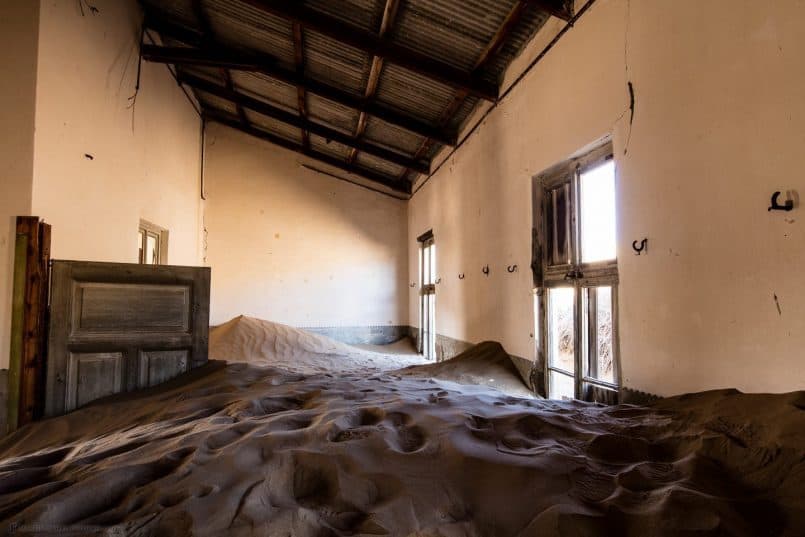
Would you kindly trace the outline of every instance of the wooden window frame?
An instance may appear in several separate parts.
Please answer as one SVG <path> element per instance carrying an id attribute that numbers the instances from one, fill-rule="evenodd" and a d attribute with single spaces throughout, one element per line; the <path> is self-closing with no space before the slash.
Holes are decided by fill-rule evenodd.
<path id="1" fill-rule="evenodd" d="M 548 311 L 549 289 L 572 286 L 575 296 L 574 319 L 574 339 L 575 371 L 573 375 L 576 398 L 585 399 L 588 392 L 596 388 L 617 392 L 622 384 L 620 360 L 618 302 L 618 290 L 619 276 L 617 259 L 583 264 L 581 259 L 580 180 L 582 174 L 613 159 L 612 142 L 606 141 L 536 176 L 534 184 L 535 222 L 534 264 L 536 350 L 538 362 L 544 364 L 545 396 L 551 393 L 551 373 L 556 372 L 568 376 L 570 372 L 550 364 L 548 348 L 549 342 Z M 613 376 L 614 383 L 591 376 L 591 371 L 598 369 L 596 293 L 586 292 L 599 287 L 611 287 Z M 556 211 L 555 197 L 550 193 L 566 184 L 569 195 L 566 212 L 568 263 L 551 264 L 561 250 L 556 243 L 556 228 L 551 221 Z M 587 317 L 586 334 L 583 329 L 582 315 L 585 308 Z"/>
<path id="2" fill-rule="evenodd" d="M 435 259 L 430 258 L 426 268 L 424 253 L 426 249 L 434 247 L 429 253 L 431 257 L 435 252 L 435 242 L 433 232 L 429 231 L 417 238 L 419 246 L 419 253 L 420 307 L 420 315 L 419 352 L 429 359 L 436 360 L 435 329 L 435 319 L 433 323 L 433 330 L 428 330 L 426 326 L 426 319 L 430 319 L 425 310 L 427 301 L 424 297 L 431 296 L 431 300 L 435 301 L 436 291 Z M 429 349 L 425 349 L 426 343 L 426 338 Z"/>
<path id="3" fill-rule="evenodd" d="M 143 219 L 140 219 L 138 232 L 143 232 L 143 241 L 140 246 L 141 247 L 140 254 L 138 254 L 138 264 L 146 264 L 144 258 L 147 242 L 148 235 L 156 235 L 158 239 L 158 252 L 156 265 L 164 265 L 168 264 L 168 248 L 169 230 Z"/>

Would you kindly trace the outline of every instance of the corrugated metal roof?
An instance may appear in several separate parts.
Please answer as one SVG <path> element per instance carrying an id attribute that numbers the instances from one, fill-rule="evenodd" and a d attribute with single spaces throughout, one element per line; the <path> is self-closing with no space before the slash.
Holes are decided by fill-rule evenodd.
<path id="1" fill-rule="evenodd" d="M 405 170 L 401 167 L 365 153 L 359 153 L 355 163 L 361 168 L 369 170 L 384 176 L 388 176 L 396 180 Z"/>
<path id="2" fill-rule="evenodd" d="M 231 47 L 270 55 L 279 60 L 280 66 L 289 67 L 294 66 L 294 45 L 292 37 L 292 26 L 290 22 L 243 3 L 230 0 L 204 0 L 203 5 L 216 41 Z"/>
<path id="3" fill-rule="evenodd" d="M 406 7 L 398 17 L 393 33 L 395 41 L 407 48 L 438 59 L 447 64 L 468 72 L 472 69 L 486 45 L 495 34 L 514 4 L 514 0 L 499 0 L 491 2 L 487 0 L 407 0 Z"/>
<path id="4" fill-rule="evenodd" d="M 370 116 L 367 121 L 365 133 L 365 138 L 372 142 L 389 148 L 404 154 L 413 155 L 424 140 L 424 138 L 406 130 L 387 123 Z"/>
<path id="5" fill-rule="evenodd" d="M 376 0 L 306 0 L 305 5 L 313 10 L 330 16 L 352 26 L 368 31 L 376 32 L 380 26 L 383 14 L 384 3 Z"/>
<path id="6" fill-rule="evenodd" d="M 247 119 L 252 126 L 280 137 L 293 143 L 297 144 L 301 144 L 301 134 L 299 129 L 266 116 L 250 111 L 245 111 Z"/>
<path id="7" fill-rule="evenodd" d="M 313 79 L 327 81 L 331 84 L 358 96 L 363 95 L 371 59 L 367 54 L 354 48 L 324 36 L 314 31 L 304 31 L 304 40 L 305 71 Z"/>
<path id="8" fill-rule="evenodd" d="M 231 76 L 234 87 L 242 93 L 246 94 L 259 99 L 265 101 L 274 106 L 289 112 L 296 113 L 298 109 L 297 91 L 296 87 L 264 75 L 257 73 L 232 71 Z"/>
<path id="9" fill-rule="evenodd" d="M 452 101 L 455 95 L 455 90 L 451 87 L 394 64 L 386 62 L 378 87 L 376 100 L 391 108 L 411 116 L 420 118 L 430 124 L 437 125 L 445 110 Z"/>
<path id="10" fill-rule="evenodd" d="M 311 148 L 316 151 L 323 154 L 346 161 L 350 151 L 349 147 L 334 141 L 328 140 L 319 136 L 311 135 L 310 140 Z"/>
<path id="11" fill-rule="evenodd" d="M 469 75 L 519 0 L 400 0 L 397 16 L 385 37 L 397 46 Z M 253 0 L 201 0 L 204 21 L 200 20 L 194 8 L 194 0 L 139 0 L 145 11 L 198 34 L 208 28 L 211 35 L 204 36 L 215 45 L 275 59 L 264 71 L 278 68 L 289 73 L 297 72 L 292 20 L 273 14 L 273 9 L 262 9 Z M 458 94 L 455 86 L 405 67 L 387 58 L 383 65 L 373 100 L 379 106 L 418 123 L 454 133 L 463 128 L 481 100 L 470 94 L 449 118 L 444 115 Z M 337 89 L 350 99 L 360 101 L 366 93 L 373 57 L 371 53 L 343 43 L 303 25 L 303 77 Z M 332 26 L 351 27 L 353 32 L 378 34 L 387 0 L 296 0 L 293 6 L 332 19 Z M 510 30 L 502 46 L 477 75 L 497 86 L 512 61 L 547 20 L 549 16 L 530 3 L 522 12 L 521 18 Z M 247 71 L 232 70 L 230 74 L 234 90 L 240 94 L 265 102 L 284 111 L 299 115 L 297 87 L 261 72 Z M 425 140 L 422 135 L 410 131 L 408 125 L 392 117 L 386 122 L 368 114 L 362 140 L 413 158 Z M 307 118 L 355 138 L 360 111 L 308 90 L 306 100 Z M 352 167 L 394 181 L 401 176 L 413 181 L 417 174 L 375 156 L 359 153 Z M 246 116 L 250 126 L 301 146 L 301 129 L 247 109 Z M 311 149 L 346 163 L 352 151 L 348 146 L 310 135 Z M 225 112 L 238 122 L 237 107 L 227 100 L 196 90 L 203 109 Z M 220 68 L 183 65 L 176 69 L 223 86 L 224 78 Z M 425 159 L 431 160 L 443 146 L 433 142 L 425 153 Z M 161 35 L 166 46 L 186 45 L 168 35 Z"/>
<path id="12" fill-rule="evenodd" d="M 338 130 L 348 135 L 352 135 L 356 127 L 359 114 L 353 109 L 338 104 L 312 94 L 307 96 L 307 105 L 308 117 L 313 121 L 326 125 L 331 128 Z"/>

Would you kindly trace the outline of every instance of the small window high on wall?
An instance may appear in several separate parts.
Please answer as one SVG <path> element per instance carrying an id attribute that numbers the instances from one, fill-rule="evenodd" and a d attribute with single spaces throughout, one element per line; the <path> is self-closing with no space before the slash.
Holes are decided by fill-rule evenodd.
<path id="1" fill-rule="evenodd" d="M 433 361 L 436 357 L 435 303 L 436 297 L 436 251 L 434 237 L 432 231 L 429 231 L 418 238 L 420 255 L 420 316 L 419 351 L 428 359 Z"/>
<path id="2" fill-rule="evenodd" d="M 138 263 L 156 265 L 163 264 L 167 264 L 168 234 L 168 230 L 144 220 L 141 219 L 137 235 L 138 253 Z"/>
<path id="3" fill-rule="evenodd" d="M 535 305 L 538 355 L 545 368 L 545 386 L 549 399 L 574 398 L 611 402 L 617 399 L 619 379 L 617 307 L 618 271 L 616 251 L 616 221 L 615 186 L 616 172 L 609 144 L 557 166 L 535 179 L 535 281 L 537 289 Z"/>

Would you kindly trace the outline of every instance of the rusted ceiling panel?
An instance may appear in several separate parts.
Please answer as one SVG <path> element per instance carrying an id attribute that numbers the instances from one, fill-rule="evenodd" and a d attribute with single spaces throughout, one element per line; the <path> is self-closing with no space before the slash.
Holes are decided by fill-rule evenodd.
<path id="1" fill-rule="evenodd" d="M 243 93 L 264 101 L 272 105 L 292 113 L 297 113 L 297 96 L 295 87 L 277 80 L 258 73 L 232 71 L 232 79 L 235 89 Z"/>
<path id="2" fill-rule="evenodd" d="M 457 111 L 449 123 L 449 128 L 460 133 L 466 125 L 467 120 L 471 118 L 476 107 L 480 101 L 479 99 L 472 97 L 467 97 Z"/>
<path id="3" fill-rule="evenodd" d="M 375 32 L 380 25 L 380 21 L 382 17 L 383 2 L 378 0 L 306 0 L 305 5 L 311 9 L 340 20 L 349 25 L 365 30 Z"/>
<path id="4" fill-rule="evenodd" d="M 390 63 L 386 63 L 380 79 L 376 96 L 377 101 L 391 108 L 407 114 L 412 115 L 433 125 L 437 125 L 444 111 L 455 95 L 455 89 Z"/>
<path id="5" fill-rule="evenodd" d="M 246 115 L 250 124 L 255 127 L 297 144 L 300 142 L 300 133 L 299 129 L 263 115 L 247 110 Z"/>
<path id="6" fill-rule="evenodd" d="M 349 153 L 349 149 L 348 147 L 337 142 L 327 140 L 317 135 L 311 135 L 310 138 L 311 148 L 319 152 L 345 161 Z"/>
<path id="7" fill-rule="evenodd" d="M 287 21 L 264 12 L 241 2 L 230 0 L 204 0 L 203 5 L 207 11 L 210 24 L 214 32 L 216 41 L 233 48 L 268 54 L 279 60 L 279 65 L 288 68 L 292 68 L 294 64 L 294 49 L 291 24 Z"/>
<path id="8" fill-rule="evenodd" d="M 439 59 L 466 72 L 470 71 L 486 45 L 493 37 L 514 4 L 516 0 L 408 0 L 399 16 L 393 34 L 395 40 L 406 47 Z"/>
<path id="9" fill-rule="evenodd" d="M 366 139 L 378 144 L 408 155 L 413 155 L 421 144 L 423 140 L 423 137 L 394 126 L 372 117 L 369 117 L 364 135 Z"/>
<path id="10" fill-rule="evenodd" d="M 523 18 L 516 26 L 500 50 L 489 63 L 484 73 L 484 78 L 492 82 L 500 83 L 506 70 L 514 59 L 519 55 L 534 36 L 545 24 L 550 17 L 545 13 L 532 7 L 527 9 Z"/>
<path id="11" fill-rule="evenodd" d="M 306 72 L 311 78 L 327 82 L 360 97 L 365 86 L 371 60 L 365 53 L 313 31 L 304 31 L 305 43 L 305 64 Z"/>
<path id="12" fill-rule="evenodd" d="M 195 93 L 204 110 L 208 110 L 209 109 L 224 112 L 236 116 L 237 112 L 235 105 L 227 101 L 200 91 L 196 91 Z"/>
<path id="13" fill-rule="evenodd" d="M 346 134 L 351 135 L 354 130 L 358 117 L 358 112 L 353 109 L 343 106 L 323 98 L 311 94 L 307 96 L 308 114 L 308 118 L 318 123 L 327 125 Z"/>
<path id="14" fill-rule="evenodd" d="M 356 159 L 356 164 L 359 168 L 369 170 L 379 174 L 396 178 L 403 174 L 404 168 L 400 167 L 381 159 L 372 156 L 365 153 L 359 153 Z"/>

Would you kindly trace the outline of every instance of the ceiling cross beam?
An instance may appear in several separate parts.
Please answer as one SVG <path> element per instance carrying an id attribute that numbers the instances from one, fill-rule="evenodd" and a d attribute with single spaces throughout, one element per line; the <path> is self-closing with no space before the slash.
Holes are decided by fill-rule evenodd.
<path id="1" fill-rule="evenodd" d="M 304 52 L 304 40 L 302 26 L 295 22 L 292 29 L 294 46 L 294 53 L 296 73 L 299 78 L 304 78 L 305 65 Z M 297 85 L 297 106 L 300 117 L 307 120 L 307 100 L 306 91 L 304 85 Z M 310 144 L 309 132 L 305 129 L 301 129 L 301 138 L 303 147 L 309 148 Z"/>
<path id="2" fill-rule="evenodd" d="M 205 120 L 214 121 L 239 131 L 317 160 L 327 165 L 364 178 L 375 183 L 382 185 L 397 192 L 409 195 L 411 194 L 410 185 L 380 174 L 348 165 L 342 160 L 311 149 L 253 126 L 245 126 L 234 118 L 217 111 L 205 110 L 204 114 Z"/>
<path id="3" fill-rule="evenodd" d="M 558 9 L 558 5 L 563 3 L 562 0 L 518 0 L 509 12 L 491 40 L 486 45 L 473 66 L 473 74 L 481 73 L 503 47 L 506 41 L 525 14 L 528 7 L 533 4 L 540 9 L 546 10 L 545 5 L 553 5 L 554 9 Z M 469 96 L 469 92 L 459 89 L 450 103 L 443 112 L 438 124 L 439 128 L 445 128 Z M 421 160 L 434 143 L 433 139 L 426 138 L 415 153 L 414 158 Z M 399 178 L 403 178 L 412 170 L 404 170 Z"/>
<path id="4" fill-rule="evenodd" d="M 375 95 L 383 67 L 383 58 L 377 55 L 373 56 L 364 96 L 367 101 L 371 101 Z M 399 8 L 399 0 L 386 0 L 380 27 L 379 35 L 382 39 L 393 25 Z M 365 132 L 368 116 L 365 111 L 360 112 L 355 134 L 355 138 L 362 138 Z M 357 157 L 358 151 L 352 148 L 348 157 L 347 162 L 351 165 Z"/>
<path id="5" fill-rule="evenodd" d="M 357 140 L 352 136 L 273 106 L 265 102 L 244 94 L 231 90 L 202 78 L 182 73 L 179 77 L 180 83 L 186 84 L 192 88 L 240 105 L 247 109 L 294 127 L 306 130 L 310 133 L 361 151 L 400 166 L 424 173 L 429 172 L 429 164 L 362 140 Z"/>
<path id="6" fill-rule="evenodd" d="M 347 24 L 336 18 L 311 10 L 300 2 L 281 0 L 241 0 L 241 1 L 269 14 L 283 18 L 373 56 L 378 56 L 421 75 L 462 90 L 488 101 L 495 101 L 499 94 L 498 86 L 427 55 L 406 48 L 395 43 L 389 39 Z"/>
<path id="7" fill-rule="evenodd" d="M 375 102 L 359 97 L 335 87 L 300 75 L 295 71 L 282 68 L 276 58 L 264 54 L 258 55 L 247 54 L 239 51 L 232 51 L 216 45 L 211 48 L 169 47 L 145 44 L 142 49 L 142 57 L 147 61 L 180 65 L 191 65 L 213 67 L 225 67 L 231 70 L 257 72 L 291 85 L 304 88 L 306 93 L 312 93 L 339 104 L 377 118 L 387 123 L 419 135 L 430 138 L 446 145 L 454 146 L 457 141 L 457 133 L 436 128 L 422 121 L 407 115 L 379 105 Z M 156 27 L 148 25 L 161 34 L 172 37 L 176 36 L 177 40 L 190 44 L 194 35 L 183 29 L 172 29 L 173 33 L 166 32 L 164 26 Z"/>
<path id="8" fill-rule="evenodd" d="M 201 30 L 201 38 L 202 42 L 208 45 L 214 41 L 214 35 L 208 18 L 202 5 L 202 0 L 193 0 L 192 5 L 194 14 Z M 231 75 L 230 70 L 224 67 L 220 67 L 220 71 L 224 84 L 228 89 L 233 90 L 234 86 Z M 236 105 L 238 116 L 243 124 L 248 126 L 249 122 L 245 112 L 242 106 Z"/>

